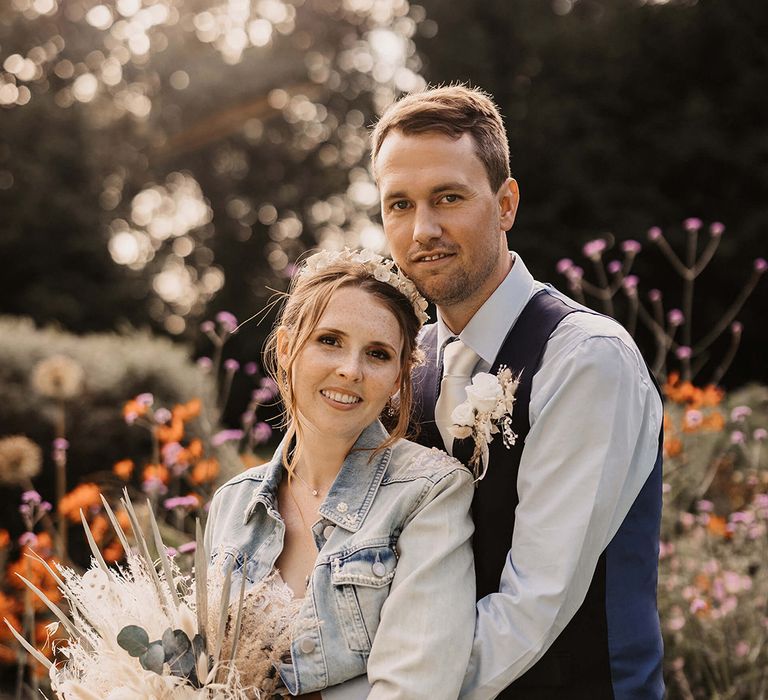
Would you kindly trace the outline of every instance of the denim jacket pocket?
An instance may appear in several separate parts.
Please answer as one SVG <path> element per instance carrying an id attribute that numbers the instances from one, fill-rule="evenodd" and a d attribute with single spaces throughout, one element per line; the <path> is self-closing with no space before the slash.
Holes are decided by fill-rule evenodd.
<path id="1" fill-rule="evenodd" d="M 233 583 L 240 580 L 243 574 L 245 574 L 247 584 L 253 584 L 256 580 L 256 563 L 239 548 L 230 546 L 220 546 L 211 554 L 209 566 L 216 567 L 223 574 L 231 570 Z M 232 590 L 236 590 L 236 586 L 232 586 Z"/>
<path id="2" fill-rule="evenodd" d="M 331 577 L 341 628 L 350 651 L 366 654 L 370 653 L 371 643 L 379 623 L 381 607 L 389 592 L 389 587 L 395 575 L 397 556 L 389 540 L 361 545 L 353 551 L 341 552 L 331 559 Z"/>

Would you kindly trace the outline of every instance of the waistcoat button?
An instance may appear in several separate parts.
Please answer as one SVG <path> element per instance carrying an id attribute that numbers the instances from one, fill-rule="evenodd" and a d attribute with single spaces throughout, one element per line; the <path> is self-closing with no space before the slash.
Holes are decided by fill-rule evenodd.
<path id="1" fill-rule="evenodd" d="M 300 641 L 299 646 L 300 650 L 304 653 L 308 654 L 314 651 L 316 645 L 314 641 L 310 637 L 306 637 Z"/>

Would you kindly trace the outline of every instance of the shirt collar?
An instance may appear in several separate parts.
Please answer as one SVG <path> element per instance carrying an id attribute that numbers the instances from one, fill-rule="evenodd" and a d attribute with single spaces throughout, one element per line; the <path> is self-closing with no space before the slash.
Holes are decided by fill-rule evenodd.
<path id="1" fill-rule="evenodd" d="M 509 272 L 502 282 L 472 317 L 467 325 L 459 335 L 462 342 L 469 347 L 489 366 L 493 364 L 510 329 L 517 319 L 532 295 L 534 288 L 534 279 L 518 254 L 510 251 L 514 263 Z M 448 339 L 454 335 L 445 323 L 438 308 L 437 313 L 437 345 L 438 351 Z"/>
<path id="2" fill-rule="evenodd" d="M 381 422 L 377 420 L 363 430 L 344 462 L 319 510 L 322 516 L 333 523 L 353 532 L 359 530 L 372 504 L 375 495 L 386 471 L 391 455 L 391 448 L 387 448 L 374 454 L 373 450 L 384 442 L 389 436 Z M 246 509 L 244 521 L 250 520 L 259 504 L 263 504 L 269 512 L 276 509 L 277 489 L 284 473 L 282 462 L 282 453 L 285 437 L 265 468 L 266 472 L 263 480 L 256 489 Z"/>

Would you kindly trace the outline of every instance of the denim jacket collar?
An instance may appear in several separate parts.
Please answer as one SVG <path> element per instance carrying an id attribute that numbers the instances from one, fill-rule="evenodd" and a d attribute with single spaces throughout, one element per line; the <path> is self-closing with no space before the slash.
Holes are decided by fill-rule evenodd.
<path id="1" fill-rule="evenodd" d="M 372 451 L 389 437 L 381 422 L 376 420 L 362 432 L 344 461 L 340 470 L 319 510 L 320 514 L 327 520 L 353 533 L 359 530 L 371 506 L 389 463 L 392 451 L 391 446 L 374 455 Z M 270 462 L 266 465 L 262 481 L 257 487 L 245 511 L 244 522 L 248 522 L 261 503 L 274 518 L 276 514 L 277 489 L 284 473 L 282 454 L 285 438 L 277 448 Z"/>

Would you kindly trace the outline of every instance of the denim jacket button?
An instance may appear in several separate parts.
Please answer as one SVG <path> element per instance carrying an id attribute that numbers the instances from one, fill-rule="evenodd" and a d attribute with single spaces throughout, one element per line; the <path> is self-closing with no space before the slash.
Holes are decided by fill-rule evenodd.
<path id="1" fill-rule="evenodd" d="M 377 577 L 381 577 L 385 576 L 387 572 L 386 567 L 382 562 L 378 561 L 372 565 L 372 570 L 373 574 Z"/>
<path id="2" fill-rule="evenodd" d="M 340 513 L 346 513 L 348 510 L 348 504 L 345 502 L 339 502 L 336 506 L 336 510 Z"/>
<path id="3" fill-rule="evenodd" d="M 331 525 L 329 525 L 325 527 L 323 531 L 323 535 L 326 540 L 330 538 L 333 533 L 335 529 L 335 526 Z"/>
<path id="4" fill-rule="evenodd" d="M 316 645 L 314 641 L 310 638 L 306 637 L 300 641 L 299 646 L 300 650 L 304 653 L 308 654 L 314 651 Z"/>

